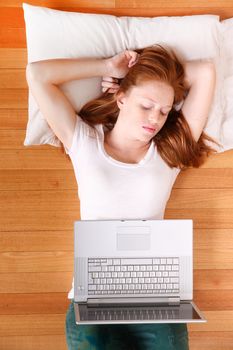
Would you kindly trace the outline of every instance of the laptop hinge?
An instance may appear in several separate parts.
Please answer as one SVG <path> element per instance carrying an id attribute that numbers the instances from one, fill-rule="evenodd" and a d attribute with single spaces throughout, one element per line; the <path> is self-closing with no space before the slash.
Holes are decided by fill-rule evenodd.
<path id="1" fill-rule="evenodd" d="M 126 298 L 128 297 L 118 298 L 102 298 L 104 299 L 95 298 L 87 299 L 87 304 L 88 306 L 109 305 L 119 305 L 126 304 L 130 305 L 134 304 L 138 304 L 142 305 L 147 304 L 152 304 L 156 305 L 157 304 L 162 305 L 160 304 L 173 305 L 179 305 L 180 303 L 180 297 L 175 296 L 177 297 L 160 297 L 154 298 L 142 297 Z"/>

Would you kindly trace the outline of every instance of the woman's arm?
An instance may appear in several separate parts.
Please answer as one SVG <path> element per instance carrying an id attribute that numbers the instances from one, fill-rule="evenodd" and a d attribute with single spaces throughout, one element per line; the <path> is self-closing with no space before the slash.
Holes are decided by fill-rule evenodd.
<path id="1" fill-rule="evenodd" d="M 197 142 L 204 128 L 211 108 L 211 104 L 213 101 L 214 94 L 216 81 L 216 73 L 214 63 L 210 61 L 188 61 L 183 63 L 185 71 L 185 81 L 186 85 L 189 90 L 186 98 L 181 109 L 184 116 L 188 123 L 191 130 L 193 137 Z"/>
<path id="2" fill-rule="evenodd" d="M 71 145 L 76 121 L 75 112 L 71 104 L 58 85 L 68 81 L 100 76 L 113 76 L 116 78 L 121 78 L 125 76 L 130 67 L 134 64 L 137 57 L 137 53 L 130 50 L 126 50 L 112 57 L 104 59 L 96 58 L 62 59 L 54 59 L 34 62 L 27 65 L 26 74 L 28 85 L 43 115 L 54 132 L 64 145 L 69 149 Z"/>
<path id="3" fill-rule="evenodd" d="M 70 102 L 58 86 L 60 84 L 72 80 L 100 76 L 109 74 L 107 59 L 95 59 L 89 58 L 87 59 L 59 59 L 40 61 L 28 64 L 26 71 L 26 76 L 29 87 L 43 115 L 54 132 L 55 134 L 65 146 L 69 149 L 72 141 L 76 120 L 75 111 Z"/>

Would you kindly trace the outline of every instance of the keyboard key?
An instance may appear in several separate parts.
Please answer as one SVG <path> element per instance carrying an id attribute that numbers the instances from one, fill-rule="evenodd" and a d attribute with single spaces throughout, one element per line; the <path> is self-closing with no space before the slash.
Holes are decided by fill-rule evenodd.
<path id="1" fill-rule="evenodd" d="M 139 262 L 140 264 L 141 265 L 152 265 L 152 259 L 148 258 L 138 258 L 140 259 L 131 258 L 123 259 L 125 258 L 121 259 L 121 264 L 124 265 L 133 265 L 133 266 L 138 265 Z"/>

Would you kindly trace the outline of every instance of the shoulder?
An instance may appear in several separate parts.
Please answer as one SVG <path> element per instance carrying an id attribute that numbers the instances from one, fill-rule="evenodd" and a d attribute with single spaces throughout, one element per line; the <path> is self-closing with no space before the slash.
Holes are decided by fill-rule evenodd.
<path id="1" fill-rule="evenodd" d="M 74 132 L 73 134 L 70 148 L 65 148 L 67 154 L 71 153 L 73 150 L 77 150 L 79 149 L 89 142 L 96 140 L 100 137 L 101 137 L 101 126 L 100 124 L 94 125 L 89 124 L 89 123 L 84 120 L 83 120 L 81 116 L 77 114 L 76 116 Z"/>

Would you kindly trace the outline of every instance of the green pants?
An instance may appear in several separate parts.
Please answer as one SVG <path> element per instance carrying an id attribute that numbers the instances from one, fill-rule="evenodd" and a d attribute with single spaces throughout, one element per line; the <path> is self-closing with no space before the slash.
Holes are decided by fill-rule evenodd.
<path id="1" fill-rule="evenodd" d="M 115 325 L 77 325 L 75 322 L 74 306 L 72 301 L 67 312 L 66 319 L 66 337 L 68 348 L 70 350 L 153 350 L 189 350 L 187 328 L 186 324 L 137 324 Z"/>

